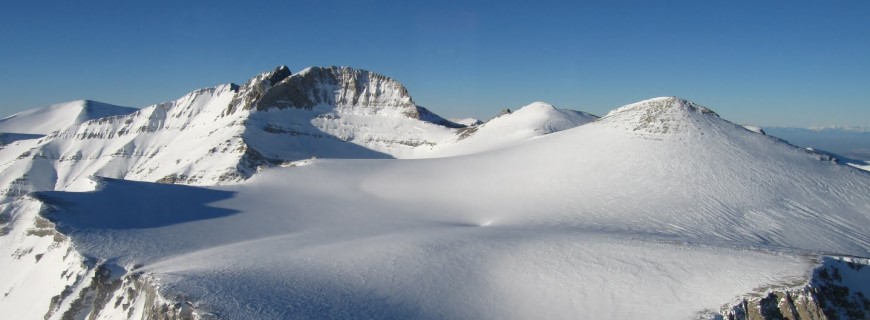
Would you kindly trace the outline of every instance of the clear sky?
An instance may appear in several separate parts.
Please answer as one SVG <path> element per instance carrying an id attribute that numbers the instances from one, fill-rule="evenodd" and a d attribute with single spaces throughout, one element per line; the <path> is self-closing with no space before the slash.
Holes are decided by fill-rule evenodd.
<path id="1" fill-rule="evenodd" d="M 870 1 L 775 1 L 571 1 L 559 2 L 537 1 L 311 1 L 6 1 L 0 10 L 0 115 L 8 115 L 26 108 L 79 99 L 89 99 L 122 105 L 140 107 L 177 98 L 192 90 L 229 82 L 241 83 L 254 75 L 283 64 L 296 71 L 309 66 L 344 65 L 383 73 L 406 85 L 416 102 L 446 117 L 472 116 L 486 119 L 504 108 L 515 108 L 537 100 L 601 115 L 618 106 L 657 96 L 680 96 L 714 109 L 726 119 L 745 124 L 801 126 L 820 125 L 870 125 Z"/>

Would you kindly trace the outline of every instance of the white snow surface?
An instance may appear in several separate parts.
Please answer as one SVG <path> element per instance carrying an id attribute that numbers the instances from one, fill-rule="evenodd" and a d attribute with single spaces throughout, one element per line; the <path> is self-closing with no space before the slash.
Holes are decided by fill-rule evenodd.
<path id="1" fill-rule="evenodd" d="M 794 282 L 806 277 L 817 253 L 870 256 L 870 175 L 720 119 L 714 112 L 685 100 L 666 96 L 623 107 L 592 123 L 531 139 L 517 145 L 464 156 L 414 160 L 309 159 L 304 166 L 267 169 L 238 185 L 201 187 L 103 179 L 95 192 L 42 192 L 37 197 L 61 209 L 47 214 L 82 254 L 155 276 L 166 295 L 182 294 L 215 314 L 231 319 L 372 317 L 379 318 L 637 318 L 690 319 L 758 288 Z M 527 112 L 552 112 L 548 105 L 534 104 Z"/>
<path id="2" fill-rule="evenodd" d="M 69 102 L 31 109 L 18 113 L 0 120 L 0 132 L 30 134 L 46 134 L 80 124 L 90 120 L 113 116 L 126 115 L 134 112 L 139 109 L 134 108 L 117 106 L 95 101 L 85 100 L 77 100 Z"/>
<path id="3" fill-rule="evenodd" d="M 437 148 L 428 156 L 441 157 L 463 155 L 489 151 L 513 146 L 520 142 L 536 137 L 576 127 L 597 120 L 596 116 L 586 113 L 577 111 L 558 109 L 551 105 L 544 102 L 534 102 L 515 111 L 492 119 L 483 124 L 469 128 L 468 137 L 463 137 L 460 133 L 460 139 L 455 143 L 445 144 Z"/>

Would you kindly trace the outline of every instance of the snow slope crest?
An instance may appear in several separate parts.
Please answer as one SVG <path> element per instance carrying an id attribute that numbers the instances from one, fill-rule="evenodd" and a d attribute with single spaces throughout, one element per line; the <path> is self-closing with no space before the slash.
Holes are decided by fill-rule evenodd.
<path id="1" fill-rule="evenodd" d="M 557 108 L 547 103 L 538 101 L 520 108 L 513 112 L 502 114 L 482 124 L 461 129 L 457 143 L 444 146 L 435 152 L 436 157 L 463 155 L 506 148 L 515 145 L 520 142 L 539 136 L 569 129 L 598 120 L 597 116 L 584 112 Z"/>
<path id="2" fill-rule="evenodd" d="M 597 120 L 597 116 L 585 112 L 565 109 L 558 109 L 552 105 L 546 102 L 536 101 L 511 113 L 500 118 L 523 122 L 536 122 L 536 130 L 544 134 L 565 130 Z"/>
<path id="3" fill-rule="evenodd" d="M 90 100 L 77 100 L 24 111 L 0 120 L 0 132 L 28 134 L 48 134 L 54 131 L 63 129 L 96 119 L 113 116 L 131 114 L 139 109 L 134 108 L 118 106 Z"/>
<path id="4" fill-rule="evenodd" d="M 718 114 L 705 107 L 678 97 L 659 97 L 642 101 L 624 106 L 610 112 L 602 119 L 601 123 L 623 128 L 639 134 L 648 134 L 659 135 L 696 132 L 702 128 L 702 120 L 713 118 L 719 119 Z"/>
<path id="5" fill-rule="evenodd" d="M 546 134 L 568 129 L 597 120 L 598 117 L 588 113 L 577 111 L 557 108 L 552 105 L 545 102 L 536 101 L 513 112 L 493 119 L 486 124 L 490 126 L 511 124 L 519 128 L 529 128 L 541 134 Z"/>

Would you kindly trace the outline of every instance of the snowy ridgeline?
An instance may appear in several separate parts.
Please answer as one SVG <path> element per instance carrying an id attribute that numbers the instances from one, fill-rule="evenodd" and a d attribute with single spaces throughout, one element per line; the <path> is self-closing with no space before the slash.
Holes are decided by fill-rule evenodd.
<path id="1" fill-rule="evenodd" d="M 815 312 L 822 317 L 859 318 L 870 314 L 867 259 L 870 255 L 870 174 L 836 162 L 831 156 L 802 149 L 725 121 L 707 108 L 676 98 L 657 98 L 622 107 L 602 118 L 535 103 L 482 124 L 450 122 L 414 104 L 405 90 L 392 79 L 349 68 L 309 68 L 295 75 L 280 67 L 241 86 L 229 85 L 194 92 L 180 100 L 129 113 L 63 127 L 42 137 L 17 139 L 0 149 L 6 199 L 0 210 L 0 311 L 13 318 L 213 318 L 236 319 L 291 318 L 663 318 L 773 318 Z"/>

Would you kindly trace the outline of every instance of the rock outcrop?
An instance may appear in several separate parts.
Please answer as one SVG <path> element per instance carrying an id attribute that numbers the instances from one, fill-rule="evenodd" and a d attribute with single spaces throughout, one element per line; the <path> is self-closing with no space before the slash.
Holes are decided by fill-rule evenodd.
<path id="1" fill-rule="evenodd" d="M 777 319 L 814 320 L 857 319 L 870 319 L 870 269 L 870 260 L 847 257 L 824 257 L 805 285 L 793 288 L 769 289 L 742 299 L 736 304 L 726 307 L 722 313 L 722 318 L 730 320 L 772 320 Z"/>

